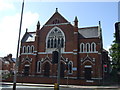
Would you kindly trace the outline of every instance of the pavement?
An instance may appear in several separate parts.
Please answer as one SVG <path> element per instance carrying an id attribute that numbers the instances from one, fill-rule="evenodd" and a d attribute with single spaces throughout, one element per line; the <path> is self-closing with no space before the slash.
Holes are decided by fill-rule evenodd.
<path id="1" fill-rule="evenodd" d="M 73 85 L 60 85 L 60 90 L 110 90 L 108 89 L 113 90 L 120 90 L 120 86 L 116 85 L 117 86 L 87 86 Z M 16 88 L 20 88 L 16 90 L 54 90 L 54 84 L 38 84 L 24 83 L 17 83 Z M 2 89 L 0 90 L 12 90 L 13 84 L 14 83 L 6 82 L 0 82 L 0 83 L 2 86 L 1 87 Z"/>

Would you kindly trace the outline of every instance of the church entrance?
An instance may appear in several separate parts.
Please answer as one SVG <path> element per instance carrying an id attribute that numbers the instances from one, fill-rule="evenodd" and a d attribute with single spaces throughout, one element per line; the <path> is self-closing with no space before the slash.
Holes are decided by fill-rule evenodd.
<path id="1" fill-rule="evenodd" d="M 65 66 L 62 62 L 61 64 L 60 69 L 60 77 L 63 78 L 64 78 L 64 76 Z"/>
<path id="2" fill-rule="evenodd" d="M 93 69 L 89 68 L 85 68 L 85 72 L 84 75 L 86 80 L 90 80 L 91 78 L 91 70 Z"/>
<path id="3" fill-rule="evenodd" d="M 47 61 L 44 65 L 44 75 L 45 77 L 49 77 L 50 73 L 50 65 Z"/>
<path id="4" fill-rule="evenodd" d="M 28 76 L 29 74 L 29 66 L 27 64 L 24 68 L 24 76 Z"/>

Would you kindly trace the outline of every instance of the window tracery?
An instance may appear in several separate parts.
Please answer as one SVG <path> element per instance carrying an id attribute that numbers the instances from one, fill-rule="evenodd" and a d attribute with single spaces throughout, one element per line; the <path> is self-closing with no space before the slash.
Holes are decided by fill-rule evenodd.
<path id="1" fill-rule="evenodd" d="M 47 46 L 47 48 L 57 48 L 58 45 L 61 44 L 61 48 L 64 48 L 64 42 L 65 42 L 63 33 L 61 32 L 62 31 L 57 28 L 54 28 L 48 35 L 47 40 L 46 38 L 47 42 L 46 40 Z"/>

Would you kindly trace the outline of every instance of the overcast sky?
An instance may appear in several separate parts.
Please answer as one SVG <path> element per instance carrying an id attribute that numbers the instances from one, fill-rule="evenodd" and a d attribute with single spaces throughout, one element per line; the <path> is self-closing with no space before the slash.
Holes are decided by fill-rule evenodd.
<path id="1" fill-rule="evenodd" d="M 37 30 L 36 29 L 36 25 L 39 19 L 41 26 L 45 24 L 50 17 L 54 14 L 55 10 L 55 8 L 58 8 L 58 12 L 63 16 L 70 22 L 73 24 L 73 23 L 75 16 L 77 16 L 79 21 L 79 28 L 85 27 L 98 26 L 99 21 L 101 21 L 102 32 L 103 36 L 103 42 L 104 48 L 108 50 L 108 49 L 112 43 L 113 39 L 114 28 L 114 24 L 117 20 L 118 22 L 118 2 L 116 2 L 116 0 L 113 2 L 107 1 L 109 2 L 77 2 L 80 0 L 76 0 L 76 2 L 42 2 L 39 0 L 34 1 L 30 0 L 31 1 L 25 0 L 25 4 L 23 16 L 23 20 L 21 37 L 22 37 L 26 30 L 27 27 L 29 32 Z M 16 0 L 18 1 L 12 0 L 0 0 L 0 57 L 3 57 L 10 53 L 13 54 L 13 57 L 16 57 L 17 46 L 18 34 L 19 29 L 20 17 L 21 10 L 22 0 Z M 74 0 L 70 0 L 72 1 Z"/>

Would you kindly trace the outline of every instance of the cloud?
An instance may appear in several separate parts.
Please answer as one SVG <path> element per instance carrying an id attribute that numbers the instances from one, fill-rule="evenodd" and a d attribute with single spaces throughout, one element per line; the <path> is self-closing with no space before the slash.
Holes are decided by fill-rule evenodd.
<path id="1" fill-rule="evenodd" d="M 20 17 L 21 17 L 19 13 L 17 13 L 11 16 L 5 16 L 1 19 L 3 20 L 0 20 L 0 43 L 1 41 L 0 48 L 1 48 L 0 53 L 0 57 L 1 55 L 3 56 L 8 55 L 6 54 L 12 53 L 14 57 L 15 57 L 17 50 L 17 43 L 19 31 Z M 33 13 L 29 11 L 30 12 L 26 12 L 23 14 L 23 18 L 21 37 L 22 37 L 25 32 L 26 27 L 27 28 L 31 28 L 30 29 L 34 27 L 36 28 L 36 26 L 39 16 L 39 14 L 35 13 Z M 34 31 L 36 30 L 32 30 L 30 31 Z"/>
<path id="2" fill-rule="evenodd" d="M 4 0 L 0 0 L 0 11 L 9 10 L 11 9 L 15 9 L 14 5 L 10 2 L 7 0 L 8 1 Z"/>

